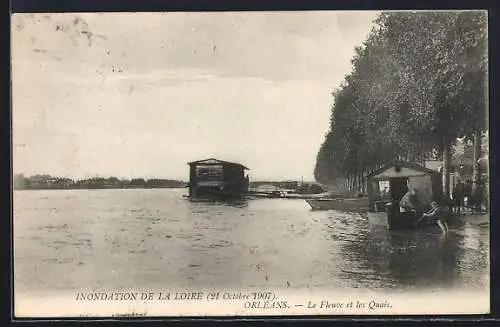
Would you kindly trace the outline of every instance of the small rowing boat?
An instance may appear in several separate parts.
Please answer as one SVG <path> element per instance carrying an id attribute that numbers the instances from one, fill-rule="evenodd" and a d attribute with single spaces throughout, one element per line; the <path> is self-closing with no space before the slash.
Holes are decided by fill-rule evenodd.
<path id="1" fill-rule="evenodd" d="M 360 198 L 329 198 L 307 199 L 304 200 L 311 206 L 312 210 L 327 210 L 356 211 L 361 211 L 368 210 L 369 206 L 369 201 L 367 197 Z"/>

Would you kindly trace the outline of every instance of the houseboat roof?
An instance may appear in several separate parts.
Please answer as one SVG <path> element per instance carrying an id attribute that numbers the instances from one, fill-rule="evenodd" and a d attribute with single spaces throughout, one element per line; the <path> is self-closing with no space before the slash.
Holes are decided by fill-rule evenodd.
<path id="1" fill-rule="evenodd" d="M 188 165 L 196 165 L 200 164 L 209 165 L 218 165 L 216 164 L 223 165 L 228 165 L 239 166 L 246 170 L 250 170 L 247 167 L 239 163 L 232 162 L 226 161 L 221 160 L 213 158 L 211 158 L 207 159 L 189 162 Z"/>
<path id="2" fill-rule="evenodd" d="M 403 161 L 394 161 L 387 164 L 375 171 L 367 175 L 367 178 L 373 180 L 387 180 L 391 178 L 408 177 L 416 177 L 433 175 L 437 173 L 437 172 L 433 170 L 416 163 Z"/>

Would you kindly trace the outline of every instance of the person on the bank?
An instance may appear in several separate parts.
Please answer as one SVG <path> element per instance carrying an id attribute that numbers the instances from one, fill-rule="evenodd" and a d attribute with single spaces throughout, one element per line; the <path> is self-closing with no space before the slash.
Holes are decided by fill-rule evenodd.
<path id="1" fill-rule="evenodd" d="M 417 189 L 413 188 L 407 192 L 402 198 L 399 203 L 400 208 L 400 212 L 417 212 L 419 208 L 419 203 L 417 195 Z"/>
<path id="2" fill-rule="evenodd" d="M 461 181 L 459 181 L 455 186 L 453 190 L 452 195 L 454 201 L 455 211 L 459 214 L 460 214 L 462 210 L 461 209 L 464 205 L 465 188 L 465 184 Z"/>
<path id="3" fill-rule="evenodd" d="M 473 211 L 477 212 L 481 212 L 482 210 L 482 206 L 484 199 L 484 193 L 483 186 L 480 181 L 477 181 L 474 185 L 473 187 L 472 194 L 473 203 L 472 208 L 473 206 Z"/>
<path id="4" fill-rule="evenodd" d="M 473 201 L 472 198 L 472 181 L 469 179 L 468 179 L 465 184 L 464 193 L 464 211 L 471 211 L 471 205 Z"/>
<path id="5" fill-rule="evenodd" d="M 431 202 L 431 208 L 428 212 L 424 213 L 420 219 L 419 218 L 419 223 L 421 223 L 423 218 L 425 224 L 429 224 L 434 222 L 434 220 L 441 229 L 443 233 L 445 233 L 449 230 L 448 225 L 446 219 L 446 211 L 442 209 L 436 201 Z"/>

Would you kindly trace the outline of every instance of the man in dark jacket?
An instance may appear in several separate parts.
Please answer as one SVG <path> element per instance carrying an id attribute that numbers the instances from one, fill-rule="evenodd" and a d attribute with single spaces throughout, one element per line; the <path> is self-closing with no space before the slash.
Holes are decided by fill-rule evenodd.
<path id="1" fill-rule="evenodd" d="M 452 193 L 453 199 L 455 203 L 455 210 L 459 215 L 461 212 L 461 208 L 462 208 L 464 204 L 465 186 L 463 182 L 459 181 L 455 186 Z"/>

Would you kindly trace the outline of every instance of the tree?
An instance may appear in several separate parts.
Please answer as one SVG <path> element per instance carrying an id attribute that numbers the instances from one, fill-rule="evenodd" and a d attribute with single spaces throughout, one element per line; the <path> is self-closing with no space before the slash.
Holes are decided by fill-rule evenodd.
<path id="1" fill-rule="evenodd" d="M 404 84 L 410 90 L 408 98 L 411 104 L 411 112 L 410 117 L 421 122 L 420 135 L 429 135 L 429 141 L 443 153 L 444 168 L 443 175 L 444 190 L 449 195 L 449 176 L 450 150 L 457 137 L 467 136 L 485 128 L 485 99 L 486 79 L 485 14 L 481 12 L 451 12 L 449 13 L 407 13 L 399 15 L 392 14 L 382 17 L 385 27 L 396 32 L 390 34 L 390 43 L 395 45 L 393 50 L 404 70 L 406 79 Z"/>
<path id="2" fill-rule="evenodd" d="M 353 71 L 333 94 L 334 102 L 332 109 L 330 130 L 318 153 L 315 174 L 318 181 L 334 174 L 347 176 L 355 180 L 351 183 L 351 190 L 366 171 L 372 170 L 387 161 L 398 158 L 414 161 L 422 161 L 439 151 L 445 164 L 443 178 L 445 192 L 449 186 L 449 164 L 453 145 L 457 137 L 477 138 L 477 134 L 486 129 L 486 69 L 487 65 L 485 13 L 477 11 L 461 12 L 383 13 L 376 19 L 376 25 L 362 45 L 356 48 L 356 53 L 352 61 Z"/>

